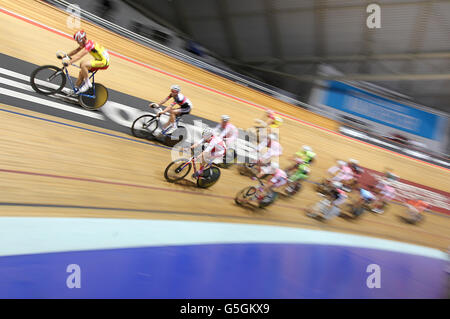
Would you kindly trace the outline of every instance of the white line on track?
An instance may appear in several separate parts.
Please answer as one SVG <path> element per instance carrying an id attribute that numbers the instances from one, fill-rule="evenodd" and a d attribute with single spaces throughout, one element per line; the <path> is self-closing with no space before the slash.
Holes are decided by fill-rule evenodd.
<path id="1" fill-rule="evenodd" d="M 59 103 L 32 96 L 30 95 L 7 89 L 3 88 L 0 88 L 0 94 L 36 103 L 40 104 L 44 106 L 50 107 L 69 112 L 101 120 L 105 120 L 105 117 L 101 114 L 96 113 L 74 107 L 67 106 Z M 0 77 L 0 83 L 11 81 Z M 21 87 L 18 85 L 12 85 L 16 87 Z M 19 83 L 21 85 L 25 85 L 20 83 Z M 10 85 L 5 83 L 3 84 Z"/>

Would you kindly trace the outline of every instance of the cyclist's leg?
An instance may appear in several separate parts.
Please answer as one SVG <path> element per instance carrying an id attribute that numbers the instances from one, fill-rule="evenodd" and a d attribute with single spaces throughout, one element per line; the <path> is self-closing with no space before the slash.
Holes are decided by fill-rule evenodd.
<path id="1" fill-rule="evenodd" d="M 80 87 L 80 86 L 85 80 L 88 76 L 88 73 L 91 67 L 91 61 L 85 60 L 80 63 L 80 69 L 79 76 L 76 82 L 76 87 Z"/>

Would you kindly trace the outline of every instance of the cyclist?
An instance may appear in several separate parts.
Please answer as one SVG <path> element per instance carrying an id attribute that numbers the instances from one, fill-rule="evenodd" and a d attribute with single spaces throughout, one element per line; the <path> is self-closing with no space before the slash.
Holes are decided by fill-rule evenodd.
<path id="1" fill-rule="evenodd" d="M 316 155 L 312 150 L 312 148 L 306 145 L 305 145 L 301 147 L 303 148 L 293 155 L 292 160 L 295 163 L 286 170 L 289 172 L 297 168 L 301 165 L 305 165 L 303 164 L 309 165 L 313 163 Z"/>
<path id="2" fill-rule="evenodd" d="M 407 212 L 410 216 L 411 217 L 410 222 L 415 224 L 423 219 L 423 212 L 426 211 L 430 211 L 431 205 L 428 203 L 422 200 L 418 199 L 414 200 L 413 199 L 409 200 L 406 200 L 405 202 L 408 208 Z"/>
<path id="3" fill-rule="evenodd" d="M 165 133 L 170 134 L 177 129 L 177 125 L 175 121 L 176 117 L 180 116 L 184 114 L 189 114 L 193 106 L 190 100 L 180 93 L 181 89 L 179 85 L 172 85 L 170 88 L 170 92 L 168 96 L 158 104 L 162 106 L 165 103 L 170 99 L 173 98 L 173 102 L 163 110 L 157 113 L 157 117 L 166 112 L 170 112 L 170 119 L 165 125 L 163 129 L 164 130 L 170 125 L 174 125 Z M 174 109 L 173 107 L 178 104 L 181 107 Z M 148 106 L 152 107 L 153 102 Z"/>
<path id="4" fill-rule="evenodd" d="M 327 171 L 334 176 L 330 179 L 333 181 L 341 182 L 343 185 L 342 189 L 348 192 L 352 190 L 348 187 L 348 185 L 353 179 L 353 172 L 352 170 L 345 161 L 338 160 L 337 163 L 338 165 L 331 168 Z"/>
<path id="5" fill-rule="evenodd" d="M 346 201 L 348 197 L 343 189 L 342 191 L 343 184 L 341 182 L 333 181 L 331 184 L 330 192 L 325 195 L 330 204 L 330 206 L 326 211 L 323 216 L 326 221 L 340 214 L 340 206 Z M 315 213 L 308 213 L 307 215 L 310 217 L 316 217 L 319 212 Z"/>
<path id="6" fill-rule="evenodd" d="M 86 92 L 92 85 L 89 79 L 89 71 L 93 71 L 101 69 L 107 69 L 109 66 L 109 53 L 103 46 L 98 43 L 91 40 L 87 40 L 86 33 L 84 30 L 79 30 L 73 35 L 74 41 L 75 39 L 80 46 L 67 54 L 67 56 L 62 59 L 64 64 L 67 65 L 71 62 L 73 63 L 81 59 L 89 53 L 95 59 L 90 61 L 85 60 L 80 63 L 80 67 L 81 69 L 77 80 L 75 86 L 74 94 Z"/>
<path id="7" fill-rule="evenodd" d="M 215 131 L 218 132 L 218 137 L 224 140 L 228 152 L 233 152 L 235 157 L 236 139 L 237 141 L 239 131 L 238 130 L 231 122 L 230 124 L 230 116 L 226 115 L 222 115 L 221 118 L 221 123 L 220 123 L 216 126 Z M 224 158 L 224 162 L 226 162 L 226 158 Z"/>
<path id="8" fill-rule="evenodd" d="M 274 133 L 273 129 L 279 128 L 283 122 L 282 118 L 276 116 L 276 114 L 273 110 L 267 109 L 262 119 L 255 119 L 255 121 L 260 127 L 267 128 L 267 134 Z M 257 133 L 258 141 L 261 134 L 259 128 Z"/>
<path id="9" fill-rule="evenodd" d="M 299 164 L 297 167 L 297 171 L 291 175 L 289 176 L 288 181 L 290 184 L 286 189 L 287 192 L 292 192 L 297 191 L 300 187 L 300 185 L 296 182 L 307 179 L 309 177 L 310 169 L 308 164 L 304 163 L 305 164 Z"/>
<path id="10" fill-rule="evenodd" d="M 395 189 L 391 185 L 391 179 L 382 179 L 376 186 L 377 189 L 379 193 L 379 197 L 377 201 L 374 203 L 374 207 L 372 208 L 372 212 L 379 214 L 383 214 L 384 212 L 384 207 L 387 205 L 388 201 L 394 200 L 396 193 Z"/>
<path id="11" fill-rule="evenodd" d="M 364 169 L 360 166 L 358 161 L 354 159 L 349 159 L 348 164 L 348 165 L 351 169 L 353 173 L 353 179 L 348 181 L 348 186 L 351 188 L 358 188 L 359 186 L 359 180 L 363 174 L 364 173 Z"/>
<path id="12" fill-rule="evenodd" d="M 271 128 L 279 128 L 283 122 L 282 118 L 276 116 L 276 114 L 273 110 L 267 109 L 265 113 L 265 117 L 263 120 L 266 126 L 267 126 Z"/>
<path id="13" fill-rule="evenodd" d="M 267 167 L 266 174 L 270 175 L 269 181 L 266 185 L 262 186 L 257 189 L 256 198 L 259 200 L 261 200 L 271 192 L 287 183 L 287 174 L 283 170 L 279 168 L 279 164 L 275 162 L 271 162 Z M 258 178 L 262 178 L 265 173 L 258 174 Z"/>
<path id="14" fill-rule="evenodd" d="M 373 186 L 368 186 L 365 188 L 360 188 L 360 196 L 359 198 L 354 205 L 354 207 L 360 207 L 365 204 L 368 208 L 375 201 L 376 201 L 377 198 L 372 190 L 375 188 Z M 355 218 L 360 216 L 364 211 L 365 210 L 355 210 L 354 209 L 353 214 Z"/>
<path id="15" fill-rule="evenodd" d="M 277 138 L 275 134 L 269 134 L 265 140 L 259 144 L 257 149 L 258 153 L 258 158 L 257 165 L 259 168 L 259 173 L 270 174 L 271 169 L 270 164 L 273 158 L 278 157 L 282 155 L 282 146 L 278 143 Z M 264 153 L 263 150 L 267 150 Z"/>
<path id="16" fill-rule="evenodd" d="M 313 163 L 315 159 L 316 153 L 314 153 L 311 147 L 306 145 L 303 145 L 301 150 L 295 153 L 296 157 L 296 159 L 301 160 L 306 164 L 311 164 Z"/>
<path id="17" fill-rule="evenodd" d="M 201 145 L 205 146 L 204 150 L 197 156 L 196 160 L 202 164 L 200 168 L 197 172 L 192 175 L 193 178 L 198 178 L 203 172 L 206 169 L 212 164 L 214 160 L 218 158 L 222 158 L 226 151 L 226 147 L 225 143 L 219 136 L 215 136 L 213 129 L 209 128 L 205 128 L 202 132 L 202 139 L 196 143 L 189 148 L 193 149 Z"/>

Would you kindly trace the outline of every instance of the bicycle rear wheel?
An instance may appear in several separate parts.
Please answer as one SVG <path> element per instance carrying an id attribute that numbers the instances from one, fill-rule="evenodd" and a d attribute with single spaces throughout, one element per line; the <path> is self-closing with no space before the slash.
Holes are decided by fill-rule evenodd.
<path id="1" fill-rule="evenodd" d="M 79 102 L 81 106 L 85 109 L 90 110 L 95 110 L 100 108 L 107 102 L 108 98 L 108 91 L 106 87 L 101 84 L 97 83 L 95 83 L 95 93 L 93 88 L 91 88 L 87 91 L 84 93 L 79 95 Z M 94 97 L 90 97 L 85 95 L 95 96 Z"/>
<path id="2" fill-rule="evenodd" d="M 357 218 L 363 214 L 365 210 L 363 206 L 362 205 L 360 206 L 354 207 L 352 210 L 352 215 L 355 217 L 353 218 Z"/>
<path id="3" fill-rule="evenodd" d="M 66 83 L 66 77 L 64 73 L 63 69 L 56 66 L 50 65 L 45 65 L 40 67 L 39 67 L 32 72 L 30 76 L 30 83 L 34 91 L 40 94 L 47 95 L 55 94 L 60 92 L 64 87 Z"/>
<path id="4" fill-rule="evenodd" d="M 210 167 L 202 173 L 202 174 L 197 180 L 197 186 L 201 188 L 206 188 L 210 187 L 216 183 L 220 177 L 221 173 L 219 168 L 217 167 Z"/>
<path id="5" fill-rule="evenodd" d="M 192 167 L 192 163 L 187 159 L 177 159 L 169 164 L 166 168 L 164 174 L 165 177 L 168 182 L 175 182 L 182 179 L 186 176 L 187 176 L 190 171 Z"/>
<path id="6" fill-rule="evenodd" d="M 259 206 L 261 208 L 267 207 L 268 206 L 274 202 L 277 198 L 279 193 L 272 191 L 268 194 L 260 201 Z"/>
<path id="7" fill-rule="evenodd" d="M 131 129 L 133 137 L 134 136 L 140 138 L 149 138 L 153 137 L 153 132 L 157 129 L 158 125 L 158 119 L 153 115 L 143 115 L 139 117 L 133 122 Z"/>

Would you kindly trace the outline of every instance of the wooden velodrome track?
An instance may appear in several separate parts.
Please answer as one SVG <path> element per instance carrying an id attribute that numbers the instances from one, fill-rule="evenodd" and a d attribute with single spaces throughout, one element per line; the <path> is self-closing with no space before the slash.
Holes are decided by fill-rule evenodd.
<path id="1" fill-rule="evenodd" d="M 0 206 L 0 216 L 45 216 L 196 220 L 281 225 L 360 234 L 424 245 L 445 250 L 450 246 L 450 218 L 436 214 L 428 215 L 425 223 L 417 227 L 401 223 L 396 216 L 403 213 L 404 208 L 393 204 L 383 216 L 367 214 L 357 223 L 338 218 L 324 224 L 306 217 L 301 209 L 319 200 L 309 183 L 296 198 L 279 201 L 262 213 L 256 213 L 234 205 L 233 198 L 236 192 L 254 182 L 238 174 L 235 169 L 223 170 L 221 180 L 210 189 L 202 190 L 188 186 L 168 184 L 164 179 L 162 172 L 171 159 L 169 150 L 113 138 L 107 136 L 6 113 L 0 119 L 2 127 L 0 161 L 1 202 L 16 202 L 48 205 L 44 207 Z M 287 162 L 287 158 L 303 144 L 311 145 L 319 155 L 312 169 L 311 180 L 320 181 L 327 170 L 338 159 L 358 158 L 363 166 L 380 171 L 388 167 L 405 179 L 446 191 L 450 191 L 450 172 L 446 170 L 379 149 L 332 133 L 337 127 L 337 123 L 267 96 L 166 56 L 83 21 L 82 25 L 89 37 L 96 40 L 112 51 L 211 88 L 272 109 L 330 130 L 323 130 L 286 117 L 279 133 L 285 156 L 280 160 L 283 167 Z M 171 84 L 178 83 L 194 104 L 193 115 L 217 121 L 222 113 L 229 114 L 237 127 L 246 128 L 252 126 L 254 118 L 262 117 L 262 109 L 139 65 L 113 55 L 109 69 L 98 74 L 97 80 L 110 88 L 151 101 L 159 101 L 166 95 Z M 74 41 L 0 12 L 0 52 L 39 65 L 56 63 L 55 52 L 62 49 L 67 51 L 75 47 Z M 66 26 L 67 14 L 38 1 L 24 0 L 0 0 L 0 6 L 56 29 L 72 34 L 73 30 Z M 38 115 L 50 119 L 57 118 L 21 109 L 22 113 Z M 32 172 L 37 174 L 10 173 L 6 170 Z M 105 209 L 82 209 L 75 206 L 100 207 Z M 14 107 L 2 106 L 6 109 L 18 110 Z M 74 123 L 60 118 L 59 122 Z M 89 128 L 89 124 L 74 124 Z M 66 207 L 47 207 L 52 204 Z"/>

